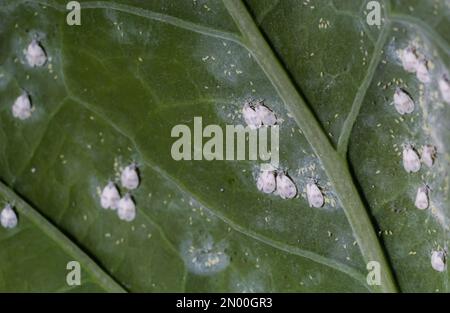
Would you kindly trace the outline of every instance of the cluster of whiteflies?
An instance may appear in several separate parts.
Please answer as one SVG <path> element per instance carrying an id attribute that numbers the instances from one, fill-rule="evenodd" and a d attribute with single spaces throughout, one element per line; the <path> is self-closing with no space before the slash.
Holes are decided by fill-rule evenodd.
<path id="1" fill-rule="evenodd" d="M 117 210 L 118 217 L 122 220 L 130 222 L 136 217 L 136 208 L 135 203 L 130 193 L 130 191 L 137 189 L 140 183 L 138 170 L 136 164 L 133 163 L 125 167 L 122 171 L 120 177 L 121 186 L 129 191 L 122 197 L 121 197 L 119 189 L 115 183 L 111 181 L 103 188 L 100 197 L 100 205 L 105 209 Z"/>
<path id="2" fill-rule="evenodd" d="M 47 56 L 43 48 L 37 40 L 33 39 L 26 49 L 24 51 L 25 57 L 27 62 L 30 67 L 41 67 L 45 64 L 47 60 Z M 33 113 L 33 108 L 30 95 L 27 92 L 23 91 L 21 95 L 17 97 L 12 106 L 12 111 L 13 117 L 21 120 L 25 120 L 31 117 L 32 111 Z M 17 214 L 11 204 L 7 204 L 2 210 L 0 214 L 0 222 L 3 228 L 13 228 L 17 226 L 18 222 Z"/>
<path id="3" fill-rule="evenodd" d="M 415 73 L 418 80 L 425 84 L 431 83 L 432 79 L 430 72 L 430 61 L 423 55 L 413 46 L 410 46 L 405 49 L 399 52 L 399 56 L 402 62 L 403 67 L 406 71 L 411 73 Z M 438 82 L 439 89 L 441 93 L 443 100 L 450 104 L 450 82 L 448 77 L 445 73 L 440 78 Z"/>
<path id="4" fill-rule="evenodd" d="M 433 166 L 436 155 L 436 148 L 431 145 L 426 145 L 422 147 L 422 153 L 421 158 L 418 152 L 409 144 L 404 147 L 403 154 L 403 165 L 405 170 L 409 173 L 415 173 L 419 171 L 421 167 L 421 163 L 423 163 L 429 167 Z M 429 187 L 425 185 L 418 188 L 415 202 L 415 206 L 419 209 L 424 210 L 429 207 Z"/>
<path id="5" fill-rule="evenodd" d="M 271 170 L 261 170 L 257 179 L 257 188 L 261 191 L 268 194 L 276 192 L 281 198 L 286 199 L 290 199 L 294 198 L 297 194 L 297 188 L 292 180 L 287 174 L 282 171 Z"/>
<path id="6" fill-rule="evenodd" d="M 27 61 L 29 66 L 34 67 L 41 67 L 45 64 L 47 60 L 47 56 L 44 50 L 40 44 L 37 40 L 33 39 L 24 52 Z M 30 95 L 27 92 L 23 91 L 21 95 L 16 99 L 12 107 L 12 113 L 14 117 L 23 120 L 30 118 L 33 111 L 33 108 Z"/>
<path id="7" fill-rule="evenodd" d="M 259 175 L 257 179 L 257 188 L 261 191 L 268 194 L 274 193 L 278 195 L 283 199 L 291 199 L 295 197 L 298 193 L 296 185 L 293 181 L 285 172 L 272 169 L 261 169 Z M 306 187 L 307 199 L 310 207 L 314 207 L 319 208 L 324 205 L 324 197 L 322 192 L 315 182 L 309 182 Z"/>
<path id="8" fill-rule="evenodd" d="M 7 229 L 9 228 L 13 228 L 17 226 L 18 220 L 17 216 L 11 204 L 7 204 L 2 210 L 0 214 L 0 222 L 2 226 L 3 227 Z"/>
<path id="9" fill-rule="evenodd" d="M 273 193 L 278 195 L 283 199 L 293 199 L 298 193 L 297 187 L 291 177 L 283 171 L 278 170 L 266 165 L 265 169 L 261 168 L 257 180 L 257 188 L 261 191 L 267 194 Z M 266 105 L 263 100 L 249 100 L 244 103 L 242 111 L 243 117 L 249 128 L 256 129 L 264 126 L 269 127 L 277 124 L 277 117 L 271 108 Z M 310 207 L 322 207 L 324 204 L 324 198 L 322 192 L 315 182 L 307 183 L 307 198 Z"/>
<path id="10" fill-rule="evenodd" d="M 398 53 L 401 60 L 404 70 L 411 73 L 415 73 L 418 80 L 424 84 L 429 84 L 432 80 L 430 73 L 430 63 L 414 46 L 410 46 Z M 409 144 L 404 146 L 402 157 L 404 169 L 409 173 L 417 173 L 421 168 L 421 163 L 424 163 L 427 167 L 432 167 L 435 161 L 437 154 L 437 150 L 435 146 L 431 145 L 426 145 L 422 147 L 421 155 Z M 402 88 L 397 88 L 394 94 L 394 104 L 398 113 L 402 115 L 413 113 L 415 106 L 414 101 L 410 95 Z M 414 204 L 418 209 L 423 210 L 428 209 L 430 205 L 430 188 L 425 184 L 418 188 Z M 438 250 L 432 252 L 431 259 L 431 266 L 437 271 L 442 272 L 445 270 L 446 258 L 446 251 Z M 450 83 L 447 75 L 443 74 L 438 80 L 438 87 L 442 97 L 445 102 L 450 103 Z"/>

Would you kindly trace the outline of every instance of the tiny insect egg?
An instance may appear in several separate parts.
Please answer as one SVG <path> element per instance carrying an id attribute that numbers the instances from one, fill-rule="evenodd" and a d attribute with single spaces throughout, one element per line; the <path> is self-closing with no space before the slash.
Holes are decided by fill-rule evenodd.
<path id="1" fill-rule="evenodd" d="M 307 195 L 307 199 L 310 207 L 321 208 L 324 204 L 324 197 L 321 191 L 317 185 L 316 183 L 308 183 L 306 189 Z"/>
<path id="2" fill-rule="evenodd" d="M 275 173 L 274 171 L 266 170 L 262 170 L 259 174 L 257 181 L 257 189 L 265 193 L 269 194 L 275 191 L 276 187 L 276 180 Z"/>
<path id="3" fill-rule="evenodd" d="M 403 89 L 399 88 L 396 88 L 396 90 L 394 94 L 394 104 L 397 111 L 401 115 L 413 113 L 415 105 L 413 100 L 408 93 L 406 93 Z"/>
<path id="4" fill-rule="evenodd" d="M 28 63 L 31 67 L 39 67 L 43 66 L 46 62 L 47 60 L 47 56 L 44 50 L 40 44 L 37 40 L 33 39 L 31 43 L 28 46 L 25 53 L 26 59 Z"/>
<path id="5" fill-rule="evenodd" d="M 0 215 L 0 221 L 1 225 L 5 228 L 12 228 L 16 227 L 18 223 L 18 219 L 16 214 L 13 208 L 10 204 L 7 204 L 1 212 Z"/>
<path id="6" fill-rule="evenodd" d="M 113 182 L 109 182 L 103 189 L 101 193 L 100 200 L 102 208 L 115 210 L 117 207 L 118 203 L 120 199 L 120 194 L 116 186 Z"/>
<path id="7" fill-rule="evenodd" d="M 410 173 L 414 173 L 419 171 L 421 167 L 421 163 L 418 155 L 416 151 L 409 145 L 406 145 L 404 149 L 402 155 L 403 153 L 403 165 L 406 172 Z"/>
<path id="8" fill-rule="evenodd" d="M 297 189 L 295 184 L 289 176 L 288 176 L 283 172 L 278 172 L 276 176 L 276 190 L 279 196 L 283 199 L 290 199 L 294 198 L 297 194 Z"/>
<path id="9" fill-rule="evenodd" d="M 121 183 L 123 187 L 129 190 L 133 190 L 137 188 L 139 185 L 139 176 L 136 165 L 132 164 L 127 166 L 122 170 L 121 175 Z"/>
<path id="10" fill-rule="evenodd" d="M 446 261 L 446 257 L 444 252 L 442 251 L 433 251 L 431 257 L 431 264 L 433 269 L 439 272 L 443 272 L 445 269 Z"/>
<path id="11" fill-rule="evenodd" d="M 128 193 L 124 197 L 119 200 L 117 207 L 117 211 L 119 219 L 129 222 L 130 222 L 135 219 L 136 213 L 135 203 L 134 202 L 132 198 Z"/>
<path id="12" fill-rule="evenodd" d="M 415 205 L 418 209 L 423 210 L 427 209 L 429 206 L 429 189 L 427 186 L 423 186 L 418 188 L 415 201 Z"/>
<path id="13" fill-rule="evenodd" d="M 12 113 L 14 117 L 20 119 L 20 120 L 24 120 L 28 119 L 31 115 L 32 111 L 32 107 L 30 97 L 26 92 L 24 92 L 16 99 L 12 107 Z"/>

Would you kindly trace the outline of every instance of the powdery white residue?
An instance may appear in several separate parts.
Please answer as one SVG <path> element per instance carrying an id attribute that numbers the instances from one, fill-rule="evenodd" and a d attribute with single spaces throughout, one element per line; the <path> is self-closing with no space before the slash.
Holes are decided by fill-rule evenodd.
<path id="1" fill-rule="evenodd" d="M 180 250 L 180 252 L 187 268 L 191 272 L 198 275 L 211 275 L 220 272 L 227 268 L 230 262 L 230 258 L 224 251 L 227 246 L 227 242 L 214 242 L 213 238 L 208 234 L 206 237 L 195 240 L 187 240 L 182 243 Z"/>

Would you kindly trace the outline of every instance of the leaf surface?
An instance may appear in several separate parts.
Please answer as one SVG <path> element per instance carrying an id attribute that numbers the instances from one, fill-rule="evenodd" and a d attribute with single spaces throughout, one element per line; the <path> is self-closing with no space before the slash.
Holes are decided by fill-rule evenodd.
<path id="1" fill-rule="evenodd" d="M 65 1 L 2 1 L 0 21 L 0 178 L 4 184 L 0 191 L 3 201 L 15 203 L 20 225 L 15 230 L 0 229 L 0 290 L 41 291 L 192 291 L 260 291 L 395 291 L 448 291 L 448 272 L 438 273 L 430 265 L 431 250 L 448 248 L 449 105 L 442 100 L 436 84 L 449 65 L 449 6 L 443 1 L 436 4 L 419 1 L 383 1 L 384 24 L 379 28 L 366 25 L 364 3 L 345 1 L 236 1 L 115 1 L 82 1 L 82 26 L 67 26 Z M 259 192 L 255 183 L 261 161 L 175 161 L 170 153 L 173 142 L 172 127 L 183 123 L 193 129 L 194 117 L 202 117 L 203 126 L 244 124 L 241 112 L 243 102 L 250 97 L 264 98 L 280 119 L 280 167 L 287 170 L 299 189 L 299 198 L 288 200 Z M 138 163 L 141 185 L 132 194 L 137 206 L 137 218 L 131 223 L 120 221 L 114 211 L 101 209 L 98 192 L 111 180 L 117 180 L 120 169 L 134 161 Z M 402 68 L 396 52 L 412 42 L 416 42 L 433 63 L 432 83 L 424 85 Z M 415 174 L 406 174 L 399 155 L 405 142 L 418 146 L 431 143 L 439 149 L 436 164 Z M 36 35 L 50 58 L 44 68 L 29 68 L 22 51 Z M 417 104 L 413 115 L 401 118 L 391 104 L 396 84 L 406 88 Z M 35 109 L 30 119 L 21 122 L 13 117 L 10 108 L 23 89 L 29 93 Z M 306 198 L 306 183 L 315 178 L 326 196 L 324 208 L 310 209 Z M 366 263 L 374 258 L 383 264 L 383 280 L 381 288 L 366 285 Z M 83 281 L 80 287 L 68 287 L 65 283 L 67 261 L 80 259 Z M 432 189 L 430 209 L 422 212 L 414 207 L 415 190 L 425 182 Z"/>

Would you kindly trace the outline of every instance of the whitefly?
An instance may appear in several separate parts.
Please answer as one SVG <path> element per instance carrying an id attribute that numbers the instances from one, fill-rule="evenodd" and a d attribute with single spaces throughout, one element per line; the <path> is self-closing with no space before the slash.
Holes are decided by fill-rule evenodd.
<path id="1" fill-rule="evenodd" d="M 294 198 L 297 194 L 297 189 L 295 184 L 291 178 L 282 171 L 278 171 L 276 177 L 276 190 L 279 196 L 283 199 L 290 199 Z"/>
<path id="2" fill-rule="evenodd" d="M 132 195 L 126 194 L 124 197 L 119 200 L 117 207 L 117 212 L 119 219 L 129 222 L 133 221 L 135 219 L 136 215 L 136 209 L 134 201 L 131 196 Z"/>
<path id="3" fill-rule="evenodd" d="M 311 182 L 307 184 L 306 189 L 308 203 L 310 207 L 321 208 L 324 204 L 324 197 L 322 192 L 318 186 L 315 182 Z"/>
<path id="4" fill-rule="evenodd" d="M 421 167 L 421 163 L 418 155 L 414 148 L 410 145 L 409 144 L 404 147 L 402 155 L 403 162 L 403 166 L 406 172 L 410 173 L 414 173 L 419 171 Z"/>
<path id="5" fill-rule="evenodd" d="M 25 52 L 25 56 L 28 63 L 31 67 L 39 67 L 43 66 L 46 62 L 47 60 L 47 56 L 45 51 L 39 42 L 35 39 L 34 38 L 28 46 Z"/>
<path id="6" fill-rule="evenodd" d="M 12 107 L 12 113 L 14 117 L 21 120 L 25 120 L 31 117 L 32 111 L 32 106 L 30 96 L 25 92 L 23 92 L 15 101 Z"/>
<path id="7" fill-rule="evenodd" d="M 0 222 L 2 226 L 2 227 L 7 228 L 11 228 L 9 229 L 16 227 L 18 223 L 18 219 L 16 214 L 11 204 L 7 204 L 3 209 L 0 214 Z"/>
<path id="8" fill-rule="evenodd" d="M 394 95 L 394 105 L 398 113 L 402 115 L 411 113 L 414 111 L 415 105 L 413 100 L 407 92 L 406 92 L 401 88 L 396 88 Z"/>
<path id="9" fill-rule="evenodd" d="M 129 190 L 133 190 L 137 188 L 139 185 L 140 179 L 139 181 L 139 176 L 137 168 L 137 165 L 134 163 L 127 166 L 122 170 L 121 175 L 121 183 L 123 187 Z"/>

